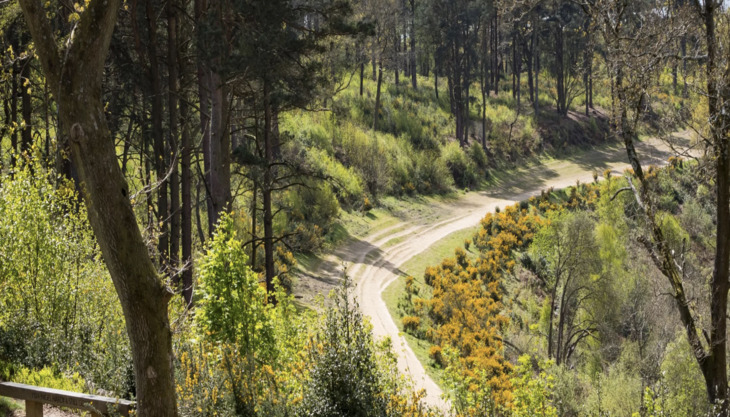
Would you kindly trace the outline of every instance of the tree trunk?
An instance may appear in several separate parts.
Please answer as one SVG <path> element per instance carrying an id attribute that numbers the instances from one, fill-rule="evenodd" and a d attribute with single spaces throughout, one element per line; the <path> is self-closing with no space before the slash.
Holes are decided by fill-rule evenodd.
<path id="1" fill-rule="evenodd" d="M 520 105 L 520 101 L 522 97 L 522 57 L 521 50 L 519 45 L 515 45 L 515 74 L 516 82 L 515 87 L 517 90 L 515 94 L 517 101 L 517 107 L 521 106 Z M 516 37 L 515 41 L 520 41 L 519 33 Z"/>
<path id="2" fill-rule="evenodd" d="M 262 187 L 263 205 L 264 241 L 265 261 L 266 285 L 267 293 L 274 294 L 273 279 L 275 275 L 274 261 L 273 223 L 272 194 L 273 180 L 272 173 L 274 158 L 274 145 L 272 123 L 273 113 L 268 81 L 264 81 L 264 108 L 265 112 L 264 131 L 264 144 L 265 160 L 264 175 Z"/>
<path id="3" fill-rule="evenodd" d="M 585 92 L 585 115 L 588 116 L 589 114 L 590 100 L 590 94 L 589 81 L 591 70 L 591 48 L 589 47 L 591 43 L 590 36 L 590 19 L 586 18 L 584 25 L 584 32 L 588 38 L 586 44 L 587 42 L 584 52 L 584 72 L 583 77 Z"/>
<path id="4" fill-rule="evenodd" d="M 524 51 L 526 55 L 527 68 L 528 82 L 528 89 L 529 99 L 531 103 L 534 103 L 535 98 L 534 95 L 534 88 L 533 65 L 534 59 L 533 57 L 536 52 L 535 47 L 535 43 L 536 31 L 533 27 L 533 32 L 530 41 L 529 50 L 527 46 L 525 46 Z M 527 42 L 524 43 L 527 45 Z"/>
<path id="5" fill-rule="evenodd" d="M 393 62 L 395 77 L 395 86 L 398 87 L 399 85 L 399 81 L 400 59 L 400 46 L 401 42 L 397 32 L 397 27 L 395 28 L 394 49 L 394 57 Z"/>
<path id="6" fill-rule="evenodd" d="M 202 58 L 198 57 L 197 62 L 198 94 L 199 102 L 200 130 L 202 139 L 203 161 L 203 175 L 201 179 L 204 183 L 206 192 L 206 207 L 208 214 L 208 232 L 211 236 L 214 230 L 215 222 L 211 217 L 215 211 L 213 204 L 212 196 L 209 191 L 210 187 L 209 178 L 211 170 L 210 150 L 211 148 L 211 89 L 212 83 L 210 70 Z M 195 0 L 194 6 L 195 18 L 196 22 L 201 22 L 207 12 L 207 0 Z M 202 40 L 198 38 L 198 46 L 200 49 Z M 199 209 L 197 206 L 196 202 L 196 212 L 199 214 Z M 200 223 L 200 214 L 197 219 Z"/>
<path id="7" fill-rule="evenodd" d="M 157 53 L 157 11 L 153 9 L 153 0 L 146 0 L 146 16 L 149 36 L 147 48 L 152 91 L 152 106 L 151 110 L 154 157 L 157 180 L 157 222 L 160 227 L 158 239 L 158 248 L 160 259 L 160 264 L 166 270 L 169 266 L 169 212 L 167 192 L 168 188 L 167 171 L 167 155 L 163 130 L 163 100 L 162 83 Z"/>
<path id="8" fill-rule="evenodd" d="M 564 47 L 563 27 L 557 26 L 555 30 L 555 58 L 556 68 L 555 70 L 556 78 L 557 101 L 556 105 L 558 113 L 563 116 L 567 115 L 565 78 Z"/>
<path id="9" fill-rule="evenodd" d="M 172 359 L 171 333 L 167 313 L 167 304 L 171 295 L 159 278 L 139 229 L 128 195 L 128 187 L 118 163 L 114 144 L 105 119 L 102 98 L 102 79 L 104 64 L 121 0 L 91 1 L 78 24 L 72 43 L 61 61 L 52 27 L 40 2 L 35 0 L 19 0 L 34 41 L 44 72 L 58 103 L 60 123 L 66 128 L 70 139 L 72 156 L 79 173 L 90 222 L 116 290 L 124 313 L 134 366 L 139 417 L 177 416 Z"/>
<path id="10" fill-rule="evenodd" d="M 230 136 L 228 128 L 227 111 L 227 98 L 226 89 L 219 74 L 212 70 L 211 75 L 211 132 L 209 153 L 210 167 L 208 182 L 213 211 L 208 213 L 209 221 L 209 229 L 213 229 L 217 223 L 221 213 L 228 210 L 231 198 L 230 169 L 231 154 L 230 149 Z"/>
<path id="11" fill-rule="evenodd" d="M 439 92 L 438 73 L 438 68 L 437 63 L 435 63 L 434 70 L 434 87 L 435 95 L 437 102 L 439 99 Z"/>
<path id="12" fill-rule="evenodd" d="M 683 85 L 682 98 L 684 99 L 688 98 L 688 94 L 687 71 L 687 60 L 685 59 L 687 54 L 687 42 L 686 35 L 683 35 L 680 42 L 682 60 L 682 64 L 683 70 L 682 69 L 683 81 Z"/>
<path id="13" fill-rule="evenodd" d="M 181 134 L 181 193 L 182 197 L 181 212 L 181 232 L 182 254 L 182 264 L 184 268 L 182 271 L 182 293 L 186 303 L 190 307 L 193 301 L 193 274 L 192 241 L 192 172 L 191 165 L 192 145 L 190 127 L 188 120 L 190 116 L 187 103 L 183 99 L 180 102 L 180 112 L 183 123 Z"/>
<path id="14" fill-rule="evenodd" d="M 717 73 L 718 59 L 723 60 L 718 55 L 718 41 L 715 31 L 715 17 L 718 6 L 715 1 L 705 1 L 703 14 L 708 55 L 706 69 L 708 97 L 708 113 L 711 121 L 710 126 L 712 134 L 717 182 L 717 207 L 716 244 L 713 275 L 711 282 L 711 315 L 710 344 L 711 369 L 706 374 L 708 393 L 711 402 L 722 404 L 722 416 L 728 415 L 728 392 L 726 346 L 727 342 L 727 313 L 730 267 L 730 211 L 730 117 L 725 110 L 730 96 L 727 85 L 728 69 L 722 68 L 725 77 L 719 83 Z"/>
<path id="15" fill-rule="evenodd" d="M 417 79 L 416 56 L 415 15 L 415 0 L 410 0 L 411 12 L 411 20 L 410 43 L 410 51 L 409 55 L 410 57 L 411 77 L 412 87 L 414 90 L 417 89 Z"/>
<path id="16" fill-rule="evenodd" d="M 375 48 L 376 50 L 375 42 L 373 42 L 373 44 L 371 48 L 372 52 L 371 67 L 372 65 L 372 77 L 371 77 L 373 81 L 376 81 L 377 77 L 377 66 Z"/>
<path id="17" fill-rule="evenodd" d="M 180 206 L 180 183 L 178 166 L 179 162 L 179 128 L 178 99 L 179 95 L 178 78 L 178 63 L 177 50 L 178 46 L 177 33 L 177 5 L 175 0 L 168 0 L 166 6 L 168 25 L 167 29 L 168 37 L 168 113 L 169 117 L 168 136 L 168 149 L 166 157 L 170 168 L 170 263 L 175 285 L 179 287 L 181 276 L 178 270 L 180 263 L 181 217 Z"/>
<path id="18" fill-rule="evenodd" d="M 377 131 L 377 124 L 379 116 L 380 106 L 381 87 L 382 83 L 383 71 L 382 66 L 382 62 L 383 61 L 379 62 L 379 66 L 377 82 L 375 104 L 374 108 L 373 121 L 373 131 Z"/>
<path id="19" fill-rule="evenodd" d="M 359 92 L 361 98 L 363 96 L 364 82 L 364 69 L 365 65 L 364 62 L 361 62 L 360 65 L 360 79 Z"/>

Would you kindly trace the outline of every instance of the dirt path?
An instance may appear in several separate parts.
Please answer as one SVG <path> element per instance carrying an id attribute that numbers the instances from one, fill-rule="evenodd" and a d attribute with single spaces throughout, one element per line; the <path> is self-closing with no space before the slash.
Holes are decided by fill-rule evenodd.
<path id="1" fill-rule="evenodd" d="M 520 170 L 498 186 L 485 191 L 468 193 L 456 201 L 440 205 L 437 209 L 443 213 L 437 222 L 429 224 L 418 218 L 408 220 L 360 240 L 354 239 L 327 258 L 317 273 L 326 279 L 339 280 L 343 273 L 341 265 L 345 265 L 356 286 L 355 291 L 362 312 L 370 318 L 376 338 L 390 337 L 398 356 L 398 366 L 400 371 L 411 376 L 417 389 L 425 389 L 427 403 L 445 410 L 448 406 L 442 398 L 442 391 L 428 375 L 399 331 L 382 298 L 382 291 L 403 273 L 398 268 L 411 258 L 453 232 L 476 225 L 487 213 L 525 199 L 551 187 L 558 189 L 573 185 L 578 181 L 585 182 L 593 181 L 593 172 L 603 173 L 608 168 L 615 174 L 621 174 L 628 166 L 624 147 L 615 146 L 606 148 L 600 148 L 573 156 Z M 659 141 L 649 141 L 639 144 L 638 151 L 641 158 L 646 164 L 662 165 L 671 154 L 667 145 Z M 687 145 L 682 134 L 677 139 L 680 145 Z M 434 258 L 434 264 L 441 260 Z"/>

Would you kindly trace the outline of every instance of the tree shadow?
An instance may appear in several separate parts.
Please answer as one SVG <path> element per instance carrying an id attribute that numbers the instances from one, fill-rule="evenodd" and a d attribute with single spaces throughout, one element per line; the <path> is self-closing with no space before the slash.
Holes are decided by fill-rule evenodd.
<path id="1" fill-rule="evenodd" d="M 514 200 L 516 196 L 522 195 L 537 189 L 544 188 L 549 180 L 554 179 L 560 175 L 557 171 L 544 165 L 519 170 L 513 174 L 507 179 L 501 181 L 491 188 L 480 193 L 491 198 L 507 200 Z"/>
<path id="2" fill-rule="evenodd" d="M 385 259 L 386 251 L 366 241 L 352 237 L 348 241 L 333 252 L 335 256 L 319 260 L 315 271 L 311 272 L 300 269 L 298 275 L 297 292 L 301 294 L 302 303 L 309 304 L 315 300 L 318 295 L 326 296 L 332 290 L 342 285 L 346 273 L 352 278 L 351 274 L 352 268 L 359 264 L 379 267 L 397 275 L 404 273 L 392 263 Z"/>

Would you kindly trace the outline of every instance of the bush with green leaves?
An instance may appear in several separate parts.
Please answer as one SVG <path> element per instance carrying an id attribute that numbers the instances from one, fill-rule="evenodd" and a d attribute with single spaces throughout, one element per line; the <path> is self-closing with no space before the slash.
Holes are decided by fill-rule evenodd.
<path id="1" fill-rule="evenodd" d="M 327 309 L 322 327 L 313 335 L 307 354 L 311 367 L 308 380 L 305 385 L 303 399 L 297 415 L 304 416 L 335 417 L 378 417 L 387 415 L 388 397 L 379 373 L 371 330 L 366 326 L 362 316 L 345 288 L 339 288 L 334 299 L 334 307 Z"/>
<path id="2" fill-rule="evenodd" d="M 531 417 L 535 416 L 554 417 L 558 416 L 557 409 L 553 406 L 552 397 L 554 385 L 554 377 L 544 370 L 552 365 L 551 361 L 538 364 L 538 371 L 536 372 L 533 365 L 533 358 L 528 355 L 523 355 L 518 359 L 519 364 L 515 369 L 515 374 L 512 380 L 514 400 L 513 407 L 511 411 L 513 417 Z"/>
<path id="3" fill-rule="evenodd" d="M 277 304 L 267 302 L 267 296 L 256 275 L 247 265 L 245 253 L 236 235 L 233 219 L 227 215 L 221 219 L 216 232 L 199 264 L 200 300 L 191 327 L 184 317 L 175 338 L 177 391 L 181 416 L 311 416 L 432 416 L 432 412 L 420 404 L 421 394 L 413 393 L 397 372 L 396 361 L 387 343 L 381 346 L 374 343 L 369 329 L 345 288 L 338 292 L 332 306 L 319 313 L 309 310 L 297 312 L 291 298 L 279 286 L 273 297 Z"/>
<path id="4" fill-rule="evenodd" d="M 287 403 L 284 398 L 289 379 L 282 370 L 278 359 L 286 345 L 280 339 L 293 336 L 288 321 L 293 309 L 286 294 L 281 289 L 274 296 L 281 302 L 276 306 L 269 302 L 267 292 L 250 266 L 242 243 L 237 236 L 232 216 L 225 214 L 221 219 L 204 255 L 199 262 L 199 300 L 194 321 L 193 340 L 183 340 L 178 346 L 178 395 L 184 398 L 193 398 L 202 395 L 210 398 L 190 409 L 185 403 L 180 406 L 192 414 L 205 415 L 212 410 L 226 410 L 237 415 L 256 416 L 286 415 Z"/>
<path id="5" fill-rule="evenodd" d="M 257 274 L 251 270 L 242 243 L 236 236 L 233 219 L 228 215 L 224 215 L 218 225 L 214 237 L 210 240 L 206 254 L 199 263 L 199 293 L 201 297 L 196 312 L 196 321 L 201 328 L 201 332 L 214 342 L 236 344 L 238 353 L 242 356 L 252 355 L 263 358 L 269 358 L 273 353 L 273 329 L 268 317 L 267 295 L 264 287 L 259 283 Z"/>
<path id="6" fill-rule="evenodd" d="M 442 158 L 452 174 L 455 184 L 460 187 L 468 187 L 473 185 L 476 183 L 477 177 L 476 167 L 474 161 L 468 157 L 463 148 L 456 142 L 451 142 L 442 149 Z"/>
<path id="7" fill-rule="evenodd" d="M 133 387 L 129 374 L 131 358 L 121 307 L 86 217 L 86 210 L 71 182 L 58 178 L 32 158 L 18 165 L 12 174 L 3 174 L 0 180 L 0 360 L 16 363 L 31 369 L 52 367 L 62 373 L 73 369 L 91 384 L 90 389 L 102 388 L 120 395 L 126 395 Z"/>
<path id="8" fill-rule="evenodd" d="M 442 383 L 446 395 L 450 402 L 451 410 L 456 416 L 463 417 L 478 415 L 494 415 L 501 408 L 495 402 L 490 383 L 491 376 L 484 370 L 480 369 L 475 372 L 475 376 L 465 375 L 460 360 L 460 354 L 458 349 L 447 345 L 440 353 L 446 365 L 443 374 Z"/>

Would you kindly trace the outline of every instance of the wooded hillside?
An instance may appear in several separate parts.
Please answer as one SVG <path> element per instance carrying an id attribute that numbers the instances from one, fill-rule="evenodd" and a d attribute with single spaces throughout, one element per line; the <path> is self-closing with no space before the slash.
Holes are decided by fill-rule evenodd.
<path id="1" fill-rule="evenodd" d="M 454 413 L 461 415 L 632 415 L 728 414 L 727 307 L 730 284 L 730 78 L 728 8 L 720 0 L 266 0 L 105 0 L 66 1 L 12 0 L 1 4 L 0 245 L 0 378 L 135 399 L 139 415 L 429 415 L 438 413 L 398 373 L 389 341 L 374 340 L 346 285 L 324 284 L 323 289 L 340 288 L 330 301 L 297 303 L 305 287 L 297 282 L 319 275 L 297 261 L 320 257 L 366 235 L 355 230 L 396 203 L 407 205 L 493 188 L 515 168 L 621 145 L 633 170 L 610 174 L 591 166 L 596 183 L 554 192 L 486 216 L 480 231 L 456 257 L 426 271 L 421 284 L 407 281 L 402 301 L 401 328 L 427 343 Z M 642 136 L 667 138 L 682 131 L 682 146 L 662 145 L 678 154 L 667 169 L 649 168 L 637 148 Z M 706 388 L 691 408 L 679 392 L 699 383 Z M 619 387 L 625 377 L 632 394 L 603 391 L 602 380 Z M 630 405 L 603 406 L 602 396 L 632 398 Z M 666 365 L 669 357 L 692 371 Z M 611 312 L 609 298 L 625 307 Z M 570 403 L 599 404 L 589 410 Z"/>

